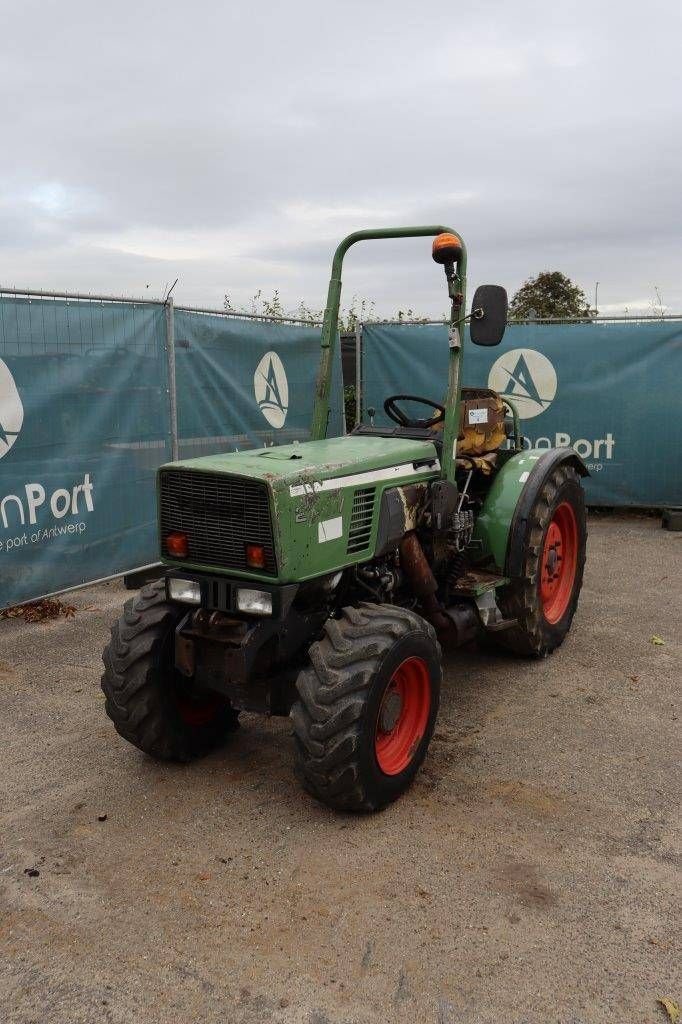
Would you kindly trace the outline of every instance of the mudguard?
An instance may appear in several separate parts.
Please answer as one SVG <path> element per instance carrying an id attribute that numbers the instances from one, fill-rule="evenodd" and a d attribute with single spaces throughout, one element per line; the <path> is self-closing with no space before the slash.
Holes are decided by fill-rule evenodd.
<path id="1" fill-rule="evenodd" d="M 510 578 L 520 577 L 522 570 L 522 552 L 528 515 L 547 476 L 557 465 L 567 462 L 573 464 L 578 473 L 585 478 L 589 473 L 581 457 L 571 448 L 533 449 L 515 454 L 508 459 L 496 474 L 476 523 L 474 538 L 482 544 L 483 554 L 492 555 L 497 570 Z"/>

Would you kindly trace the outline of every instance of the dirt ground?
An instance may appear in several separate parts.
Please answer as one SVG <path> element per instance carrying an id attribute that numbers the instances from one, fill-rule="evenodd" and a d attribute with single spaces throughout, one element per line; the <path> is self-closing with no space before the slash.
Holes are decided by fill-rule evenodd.
<path id="1" fill-rule="evenodd" d="M 658 998 L 682 999 L 678 938 L 680 877 L 675 831 L 680 808 L 678 699 L 681 673 L 682 535 L 661 530 L 658 519 L 591 519 L 586 584 L 571 635 L 554 657 L 538 663 L 474 652 L 449 657 L 439 724 L 425 766 L 412 790 L 395 806 L 371 818 L 333 814 L 301 792 L 293 779 L 289 722 L 250 718 L 222 751 L 186 768 L 154 763 L 120 740 L 106 718 L 99 683 L 101 650 L 126 592 L 118 583 L 75 594 L 76 618 L 33 626 L 17 620 L 0 622 L 1 813 L 0 818 L 0 1020 L 17 1024 L 193 1024 L 421 1022 L 428 1024 L 664 1022 Z"/>

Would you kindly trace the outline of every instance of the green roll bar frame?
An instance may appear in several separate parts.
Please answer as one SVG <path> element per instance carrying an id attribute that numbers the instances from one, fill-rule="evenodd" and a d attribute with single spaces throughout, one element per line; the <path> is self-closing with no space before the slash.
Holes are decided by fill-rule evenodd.
<path id="1" fill-rule="evenodd" d="M 467 253 L 461 234 L 443 225 L 421 226 L 362 230 L 349 234 L 338 246 L 334 255 L 321 336 L 321 356 L 317 381 L 311 433 L 312 439 L 324 439 L 327 431 L 334 347 L 337 333 L 342 283 L 341 274 L 344 256 L 350 247 L 357 242 L 367 240 L 437 236 L 443 233 L 454 233 L 461 241 L 461 253 L 457 261 L 454 276 L 448 278 L 448 291 L 451 301 L 451 313 L 449 327 L 449 365 L 441 469 L 441 477 L 455 482 L 456 445 L 459 426 L 462 356 L 462 326 L 465 319 Z"/>

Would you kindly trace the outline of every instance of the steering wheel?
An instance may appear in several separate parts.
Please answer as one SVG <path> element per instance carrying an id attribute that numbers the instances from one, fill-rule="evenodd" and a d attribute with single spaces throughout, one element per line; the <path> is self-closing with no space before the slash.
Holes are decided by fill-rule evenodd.
<path id="1" fill-rule="evenodd" d="M 445 414 L 444 406 L 429 399 L 413 395 L 397 394 L 387 398 L 384 403 L 384 411 L 389 418 L 400 426 L 411 428 L 430 428 L 443 421 Z M 419 418 L 411 419 L 395 404 L 400 401 L 410 401 L 428 406 L 437 411 L 431 418 Z"/>

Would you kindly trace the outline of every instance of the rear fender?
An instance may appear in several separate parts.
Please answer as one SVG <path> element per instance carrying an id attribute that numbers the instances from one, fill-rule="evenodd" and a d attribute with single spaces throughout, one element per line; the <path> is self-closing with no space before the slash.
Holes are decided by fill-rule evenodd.
<path id="1" fill-rule="evenodd" d="M 533 449 L 516 454 L 509 458 L 497 472 L 476 522 L 474 538 L 482 544 L 483 554 L 492 555 L 496 568 L 505 575 L 512 578 L 521 576 L 522 570 L 522 552 L 528 516 L 547 477 L 559 464 L 570 463 L 583 478 L 590 474 L 580 456 L 571 448 L 553 449 Z"/>

